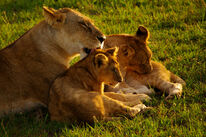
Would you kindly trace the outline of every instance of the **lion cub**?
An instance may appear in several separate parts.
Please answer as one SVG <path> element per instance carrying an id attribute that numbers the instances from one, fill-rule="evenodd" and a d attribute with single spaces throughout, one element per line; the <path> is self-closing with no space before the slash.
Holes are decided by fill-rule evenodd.
<path id="1" fill-rule="evenodd" d="M 145 27 L 141 26 L 140 26 L 134 36 L 125 34 L 113 35 L 111 35 L 107 36 L 104 46 L 104 48 L 109 48 L 114 46 L 118 46 L 119 48 L 118 55 L 118 60 L 120 64 L 121 70 L 125 75 L 124 76 L 125 80 L 123 88 L 122 87 L 123 92 L 130 93 L 139 93 L 150 94 L 154 92 L 147 87 L 148 86 L 152 86 L 166 92 L 168 95 L 166 99 L 170 98 L 174 95 L 176 95 L 180 96 L 182 92 L 182 85 L 185 85 L 185 83 L 182 79 L 166 69 L 163 65 L 157 62 L 151 61 L 152 53 L 150 49 L 147 45 L 149 36 L 149 32 Z"/>
<path id="2" fill-rule="evenodd" d="M 122 81 L 122 77 L 119 69 L 119 65 L 116 59 L 117 48 L 112 48 L 104 50 L 98 49 L 91 51 L 89 55 L 69 68 L 67 71 L 56 79 L 51 87 L 50 92 L 49 111 L 51 116 L 51 120 L 62 121 L 71 121 L 71 122 L 75 120 L 80 121 L 93 122 L 94 119 L 101 120 L 113 120 L 114 117 L 118 119 L 120 115 L 124 115 L 132 117 L 136 115 L 141 110 L 147 108 L 138 100 L 146 99 L 150 98 L 148 96 L 138 95 L 127 95 L 109 92 L 104 94 L 104 84 L 107 84 L 113 86 L 117 85 L 117 83 Z M 129 107 L 133 105 L 135 107 Z"/>

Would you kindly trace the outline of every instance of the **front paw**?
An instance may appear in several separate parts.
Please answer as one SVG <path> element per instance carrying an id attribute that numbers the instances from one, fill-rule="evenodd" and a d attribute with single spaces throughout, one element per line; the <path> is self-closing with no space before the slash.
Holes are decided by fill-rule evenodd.
<path id="1" fill-rule="evenodd" d="M 139 108 L 141 112 L 145 112 L 147 110 L 151 110 L 152 108 L 153 107 L 148 107 L 143 104 L 139 104 L 133 107 L 138 108 Z"/>
<path id="2" fill-rule="evenodd" d="M 139 104 L 131 108 L 130 115 L 132 117 L 136 116 L 139 112 L 145 109 L 147 107 L 143 104 Z"/>
<path id="3" fill-rule="evenodd" d="M 180 98 L 182 94 L 182 84 L 176 83 L 175 83 L 173 88 L 171 90 L 170 88 L 169 95 L 164 99 L 168 100 L 166 99 L 171 99 L 175 97 L 173 96 L 178 96 L 176 97 Z"/>
<path id="4" fill-rule="evenodd" d="M 151 108 L 153 107 L 148 107 L 143 104 L 139 104 L 131 108 L 132 111 L 130 112 L 130 116 L 134 117 L 136 115 L 141 112 L 145 112 L 145 111 L 153 109 Z"/>

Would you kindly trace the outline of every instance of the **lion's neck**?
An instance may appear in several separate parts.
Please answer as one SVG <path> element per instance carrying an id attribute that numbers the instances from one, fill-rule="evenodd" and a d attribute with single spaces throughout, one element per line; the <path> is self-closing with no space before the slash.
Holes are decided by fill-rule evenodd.
<path id="1" fill-rule="evenodd" d="M 81 88 L 82 88 L 86 90 L 87 91 L 94 91 L 98 92 L 102 94 L 104 90 L 104 83 L 102 82 L 98 82 L 85 68 L 80 75 L 80 73 L 78 74 L 74 74 L 76 75 L 71 77 L 73 77 L 72 80 L 73 81 L 78 81 L 76 82 L 81 84 L 81 87 L 79 85 L 78 88 Z"/>
<path id="2" fill-rule="evenodd" d="M 97 85 L 93 87 L 93 91 L 97 91 L 101 94 L 103 95 L 104 93 L 104 82 L 102 82 Z"/>
<path id="3" fill-rule="evenodd" d="M 63 65 L 68 66 L 68 63 L 72 55 L 71 55 L 60 46 L 55 40 L 55 30 L 50 26 L 44 21 L 43 21 L 36 25 L 29 31 L 23 36 L 14 43 L 14 47 L 13 52 L 14 50 L 15 54 L 18 54 L 17 57 L 21 57 L 20 61 L 21 59 L 23 62 L 24 58 L 25 58 L 30 56 L 34 54 L 28 54 L 31 53 L 37 53 L 40 55 L 46 56 L 50 58 L 54 61 L 62 64 Z"/>
<path id="4" fill-rule="evenodd" d="M 87 62 L 93 62 L 88 60 L 90 59 L 85 59 L 83 60 L 82 60 L 77 63 L 69 68 L 70 72 L 70 75 L 71 79 L 75 80 L 79 83 L 81 83 L 82 87 L 83 88 L 88 91 L 96 91 L 102 94 L 103 94 L 104 88 L 104 82 L 99 81 L 98 78 L 98 74 L 96 74 L 95 70 L 93 65 Z M 72 73 L 74 69 L 77 73 L 73 74 Z"/>
<path id="5" fill-rule="evenodd" d="M 98 92 L 103 95 L 104 93 L 104 82 L 100 83 L 92 83 L 94 84 L 85 81 L 83 82 L 84 84 L 84 88 L 88 91 L 93 91 Z"/>

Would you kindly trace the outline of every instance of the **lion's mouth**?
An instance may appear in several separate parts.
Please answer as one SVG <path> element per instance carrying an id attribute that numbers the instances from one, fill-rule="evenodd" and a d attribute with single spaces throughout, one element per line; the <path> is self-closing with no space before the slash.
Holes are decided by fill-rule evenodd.
<path id="1" fill-rule="evenodd" d="M 91 48 L 85 48 L 87 47 L 83 48 L 83 51 L 87 54 L 89 54 L 96 49 L 103 49 L 104 43 L 103 41 L 101 44 L 102 45 L 100 45 L 95 48 L 89 49 Z"/>

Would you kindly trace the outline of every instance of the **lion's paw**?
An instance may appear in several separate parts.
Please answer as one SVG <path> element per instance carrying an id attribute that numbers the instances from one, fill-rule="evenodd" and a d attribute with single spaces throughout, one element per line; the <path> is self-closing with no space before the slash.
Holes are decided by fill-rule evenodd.
<path id="1" fill-rule="evenodd" d="M 144 107 L 147 107 L 143 104 L 139 104 L 131 108 L 130 116 L 133 117 L 139 113 Z"/>
<path id="2" fill-rule="evenodd" d="M 182 84 L 178 83 L 175 83 L 173 88 L 171 90 L 170 88 L 169 94 L 166 98 L 166 100 L 169 99 L 173 98 L 175 96 L 179 97 L 177 98 L 181 97 L 182 93 Z"/>

